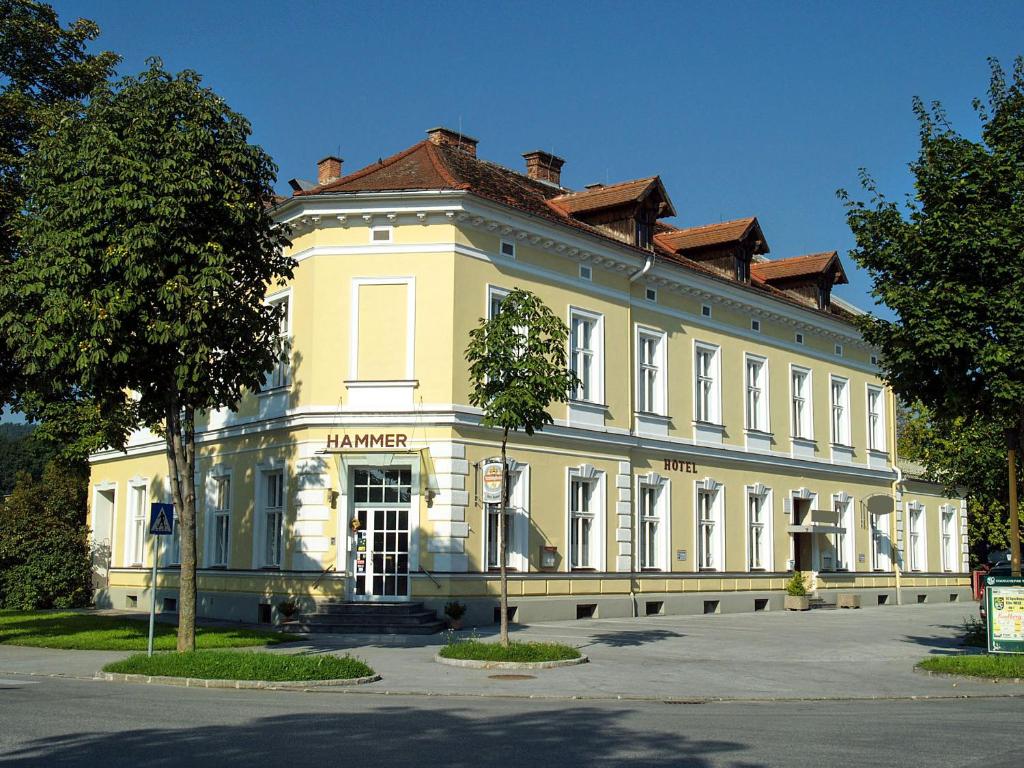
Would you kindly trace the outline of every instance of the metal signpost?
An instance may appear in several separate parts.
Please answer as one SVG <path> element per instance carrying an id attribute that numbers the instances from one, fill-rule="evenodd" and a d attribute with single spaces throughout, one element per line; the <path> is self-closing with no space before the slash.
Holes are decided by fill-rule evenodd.
<path id="1" fill-rule="evenodd" d="M 173 534 L 174 518 L 173 504 L 167 503 L 152 503 L 149 532 L 153 537 L 168 536 Z M 151 607 L 148 637 L 147 654 L 150 658 L 153 654 L 156 608 L 157 575 L 160 553 L 160 538 L 155 539 L 151 591 Z"/>
<path id="2" fill-rule="evenodd" d="M 1024 653 L 1024 578 L 1019 577 L 990 576 L 985 577 L 985 596 L 987 612 L 987 644 L 989 653 Z"/>

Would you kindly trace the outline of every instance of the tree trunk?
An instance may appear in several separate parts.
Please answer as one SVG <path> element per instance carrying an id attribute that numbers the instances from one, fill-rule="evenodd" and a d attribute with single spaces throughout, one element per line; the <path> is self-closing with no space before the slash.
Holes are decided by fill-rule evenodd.
<path id="1" fill-rule="evenodd" d="M 1016 459 L 1017 437 L 1021 429 L 1020 422 L 1015 430 L 1007 430 L 1009 510 L 1011 575 L 1017 577 L 1021 576 L 1021 554 L 1018 500 L 1018 489 Z"/>
<path id="2" fill-rule="evenodd" d="M 500 574 L 500 644 L 505 647 L 509 646 L 508 605 L 507 556 L 507 538 L 505 534 L 509 496 L 509 476 L 506 455 L 507 443 L 509 431 L 507 427 L 504 431 L 501 447 L 502 477 L 501 496 L 501 504 L 498 520 L 498 539 Z"/>
<path id="3" fill-rule="evenodd" d="M 168 463 L 177 528 L 180 540 L 180 561 L 177 651 L 195 651 L 195 635 L 197 592 L 196 579 L 197 560 L 196 549 L 194 408 L 186 408 L 183 413 L 175 403 L 168 408 L 166 419 L 166 439 Z"/>

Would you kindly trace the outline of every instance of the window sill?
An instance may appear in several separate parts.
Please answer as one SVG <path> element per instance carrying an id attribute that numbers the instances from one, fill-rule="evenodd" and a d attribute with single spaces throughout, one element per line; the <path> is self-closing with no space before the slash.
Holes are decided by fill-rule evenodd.
<path id="1" fill-rule="evenodd" d="M 663 421 L 667 424 L 671 419 L 671 417 L 667 415 L 653 412 L 636 410 L 634 413 L 635 416 L 653 420 Z"/>
<path id="2" fill-rule="evenodd" d="M 344 380 L 345 387 L 352 388 L 405 387 L 418 388 L 418 379 L 401 379 L 399 380 Z"/>
<path id="3" fill-rule="evenodd" d="M 566 402 L 569 406 L 583 408 L 588 408 L 598 410 L 606 410 L 610 407 L 607 404 L 589 400 L 570 399 Z"/>
<path id="4" fill-rule="evenodd" d="M 851 444 L 839 443 L 834 441 L 830 443 L 832 448 L 837 448 L 847 450 L 853 450 L 854 446 Z"/>
<path id="5" fill-rule="evenodd" d="M 888 458 L 889 454 L 890 453 L 886 450 L 870 448 L 868 450 L 869 454 L 875 457 L 882 458 Z"/>
<path id="6" fill-rule="evenodd" d="M 593 567 L 572 567 L 569 572 L 595 572 L 598 570 Z"/>
<path id="7" fill-rule="evenodd" d="M 256 393 L 257 397 L 267 397 L 284 393 L 290 391 L 292 384 L 288 384 L 270 388 L 265 388 Z"/>
<path id="8" fill-rule="evenodd" d="M 724 424 L 694 419 L 692 422 L 692 426 L 697 427 L 713 429 L 724 432 L 725 428 Z"/>
<path id="9" fill-rule="evenodd" d="M 755 429 L 747 427 L 744 431 L 748 435 L 774 438 L 774 433 L 770 431 Z"/>
<path id="10" fill-rule="evenodd" d="M 817 446 L 817 441 L 813 438 L 809 438 L 791 435 L 790 440 L 795 443 L 811 446 Z"/>

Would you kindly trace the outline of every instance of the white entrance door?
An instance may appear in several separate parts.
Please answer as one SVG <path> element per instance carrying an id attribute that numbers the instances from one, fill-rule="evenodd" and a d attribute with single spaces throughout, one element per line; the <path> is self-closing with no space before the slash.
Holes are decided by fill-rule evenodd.
<path id="1" fill-rule="evenodd" d="M 353 500 L 353 519 L 359 522 L 352 539 L 354 571 L 353 598 L 359 600 L 405 599 L 409 594 L 409 577 L 411 482 L 411 469 L 407 467 L 386 468 L 368 467 L 353 470 L 352 496 Z"/>

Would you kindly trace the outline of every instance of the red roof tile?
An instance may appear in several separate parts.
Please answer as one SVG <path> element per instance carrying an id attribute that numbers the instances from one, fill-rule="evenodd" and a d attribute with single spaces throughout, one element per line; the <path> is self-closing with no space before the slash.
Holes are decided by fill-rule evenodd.
<path id="1" fill-rule="evenodd" d="M 727 222 L 673 230 L 656 234 L 655 238 L 663 247 L 676 252 L 693 250 L 740 241 L 753 232 L 759 235 L 763 244 L 763 250 L 758 250 L 757 253 L 765 253 L 768 249 L 756 217 L 748 217 Z"/>
<path id="2" fill-rule="evenodd" d="M 550 205 L 555 206 L 560 210 L 570 215 L 616 207 L 627 203 L 641 201 L 652 189 L 658 189 L 671 212 L 664 215 L 675 215 L 675 211 L 658 176 L 654 176 L 611 185 L 596 187 L 577 192 L 573 192 L 555 197 L 549 200 Z"/>
<path id="3" fill-rule="evenodd" d="M 782 280 L 819 275 L 833 268 L 833 262 L 836 270 L 835 284 L 844 284 L 848 282 L 840 260 L 836 251 L 831 251 L 776 260 L 769 260 L 752 263 L 751 268 L 752 276 L 769 283 Z"/>

